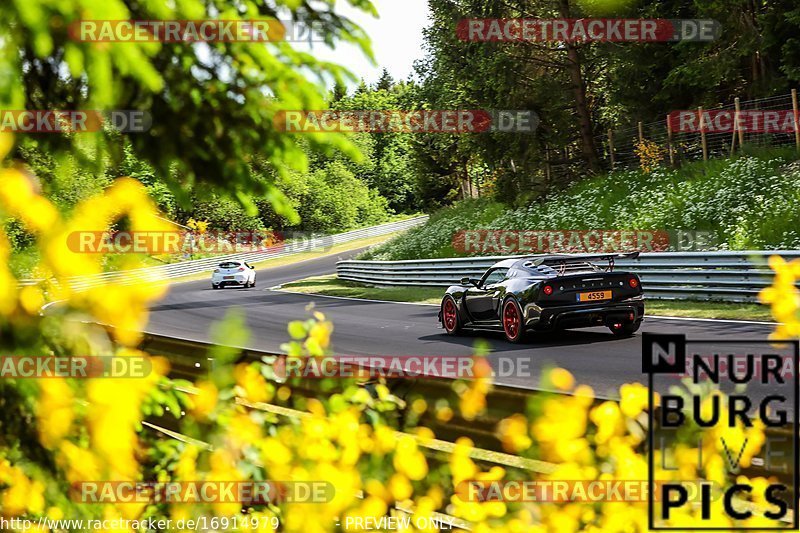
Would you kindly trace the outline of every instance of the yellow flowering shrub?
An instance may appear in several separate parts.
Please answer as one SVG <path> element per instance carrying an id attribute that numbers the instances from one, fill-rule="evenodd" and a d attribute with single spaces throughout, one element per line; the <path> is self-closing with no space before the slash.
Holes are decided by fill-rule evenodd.
<path id="1" fill-rule="evenodd" d="M 365 376 L 323 381 L 313 394 L 300 378 L 282 376 L 276 369 L 285 358 L 274 357 L 255 362 L 240 361 L 238 351 L 219 347 L 212 350 L 216 369 L 193 384 L 169 379 L 167 359 L 137 349 L 148 306 L 163 294 L 164 287 L 151 283 L 80 290 L 71 284 L 73 276 L 102 272 L 102 257 L 72 253 L 63 243 L 71 231 L 102 230 L 124 215 L 135 229 L 153 229 L 162 223 L 139 183 L 121 178 L 101 195 L 87 200 L 66 221 L 38 191 L 34 179 L 11 167 L 0 168 L 0 212 L 21 219 L 37 237 L 44 281 L 22 289 L 0 260 L 0 345 L 5 353 L 141 357 L 149 361 L 153 371 L 145 378 L 0 380 L 0 517 L 179 519 L 248 517 L 225 530 L 272 530 L 275 518 L 284 532 L 362 531 L 363 519 L 383 517 L 400 507 L 411 514 L 414 531 L 435 531 L 434 512 L 467 521 L 473 531 L 646 531 L 647 501 L 604 502 L 558 501 L 550 503 L 473 500 L 458 490 L 466 481 L 647 480 L 647 389 L 638 383 L 621 386 L 618 401 L 600 400 L 563 368 L 545 371 L 539 392 L 495 428 L 505 455 L 493 462 L 465 436 L 448 443 L 438 441 L 429 424 L 476 423 L 488 416 L 491 385 L 486 346 L 476 346 L 475 377 L 452 382 L 452 400 L 397 396 L 388 380 Z M 320 482 L 321 492 L 315 503 L 284 499 L 250 502 L 200 502 L 81 503 L 70 497 L 73 483 L 101 480 L 147 482 Z M 764 444 L 764 428 L 758 425 L 702 432 L 703 463 L 699 465 L 691 438 L 676 453 L 678 479 L 704 479 L 727 485 L 719 441 L 723 436 L 733 449 L 742 444 L 741 464 L 748 465 Z M 309 319 L 288 323 L 286 358 L 322 357 L 330 353 L 334 326 L 323 313 L 310 309 Z M 797 335 L 797 293 L 793 286 L 800 268 L 772 259 L 777 281 L 761 295 L 783 321 L 779 335 Z M 231 316 L 212 332 L 229 340 L 243 338 L 242 317 Z M 676 523 L 691 524 L 701 510 L 694 507 L 675 517 Z M 171 428 L 159 433 L 143 422 L 164 419 Z M 11 253 L 7 240 L 0 234 L 0 259 Z M 42 302 L 58 301 L 54 312 L 41 313 Z M 0 134 L 0 145 L 8 149 L 8 139 Z"/>
<path id="2" fill-rule="evenodd" d="M 770 338 L 777 339 L 795 339 L 800 337 L 800 294 L 795 285 L 800 277 L 800 260 L 786 261 L 778 255 L 769 257 L 769 265 L 775 273 L 773 284 L 762 290 L 759 296 L 762 302 L 771 306 L 772 315 L 778 323 Z"/>
<path id="3" fill-rule="evenodd" d="M 646 139 L 636 141 L 634 145 L 634 152 L 639 159 L 640 167 L 643 172 L 648 174 L 655 170 L 665 158 L 666 150 L 654 142 Z"/>

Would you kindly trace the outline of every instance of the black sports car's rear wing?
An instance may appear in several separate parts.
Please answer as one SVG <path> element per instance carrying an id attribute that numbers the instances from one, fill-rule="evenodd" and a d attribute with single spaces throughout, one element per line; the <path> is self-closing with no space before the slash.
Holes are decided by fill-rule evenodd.
<path id="1" fill-rule="evenodd" d="M 524 266 L 531 267 L 537 267 L 541 265 L 545 265 L 553 267 L 558 266 L 558 274 L 563 275 L 568 264 L 581 263 L 592 263 L 600 261 L 607 261 L 608 265 L 606 269 L 607 273 L 613 271 L 615 260 L 620 259 L 636 259 L 639 255 L 639 251 L 634 252 L 609 254 L 572 254 L 537 256 L 526 262 Z"/>

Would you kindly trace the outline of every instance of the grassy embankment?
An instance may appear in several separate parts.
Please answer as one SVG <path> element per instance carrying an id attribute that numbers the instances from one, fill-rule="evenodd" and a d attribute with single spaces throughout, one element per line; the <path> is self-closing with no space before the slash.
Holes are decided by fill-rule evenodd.
<path id="1" fill-rule="evenodd" d="M 620 229 L 710 231 L 719 249 L 741 250 L 754 249 L 800 249 L 800 167 L 792 151 L 772 150 L 737 158 L 690 163 L 679 169 L 659 169 L 650 174 L 635 170 L 623 171 L 585 180 L 556 192 L 529 206 L 511 208 L 490 199 L 467 201 L 434 213 L 428 223 L 363 253 L 359 258 L 377 260 L 396 260 L 463 256 L 452 246 L 452 236 L 460 230 L 483 229 L 540 230 Z M 285 288 L 292 290 L 330 295 L 400 301 L 438 302 L 442 290 L 410 287 L 377 288 L 325 278 L 307 280 Z M 661 301 L 648 302 L 648 313 L 675 316 L 761 320 L 770 320 L 769 309 L 758 304 L 735 304 L 711 302 Z"/>

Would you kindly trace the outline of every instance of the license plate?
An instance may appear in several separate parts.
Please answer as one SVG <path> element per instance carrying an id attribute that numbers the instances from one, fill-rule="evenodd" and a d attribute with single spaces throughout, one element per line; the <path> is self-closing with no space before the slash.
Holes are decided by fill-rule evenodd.
<path id="1" fill-rule="evenodd" d="M 577 300 L 582 302 L 591 301 L 597 301 L 610 300 L 612 297 L 612 291 L 608 290 L 609 291 L 598 291 L 579 293 L 577 296 Z"/>
<path id="2" fill-rule="evenodd" d="M 227 280 L 231 280 L 235 279 L 234 276 L 223 276 L 223 279 Z"/>

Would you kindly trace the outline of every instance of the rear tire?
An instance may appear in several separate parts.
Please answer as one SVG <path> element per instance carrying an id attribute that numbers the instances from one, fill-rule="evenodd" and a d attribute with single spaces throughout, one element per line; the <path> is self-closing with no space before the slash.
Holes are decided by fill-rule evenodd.
<path id="1" fill-rule="evenodd" d="M 462 329 L 461 319 L 460 319 L 456 303 L 453 297 L 448 294 L 443 300 L 441 306 L 441 310 L 442 324 L 445 330 L 448 335 L 456 335 L 460 333 Z"/>
<path id="2" fill-rule="evenodd" d="M 501 314 L 501 322 L 506 339 L 510 342 L 515 344 L 523 342 L 526 335 L 522 317 L 522 310 L 515 298 L 509 297 L 503 302 Z"/>
<path id="3" fill-rule="evenodd" d="M 212 284 L 211 287 L 212 289 L 216 290 L 220 288 L 220 287 L 221 286 Z"/>
<path id="4" fill-rule="evenodd" d="M 637 320 L 637 321 L 630 323 L 615 324 L 609 327 L 613 335 L 617 337 L 628 337 L 633 336 L 636 331 L 640 328 L 641 324 L 641 320 Z"/>

